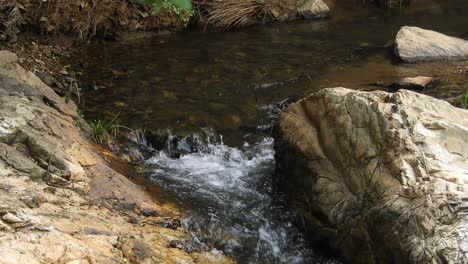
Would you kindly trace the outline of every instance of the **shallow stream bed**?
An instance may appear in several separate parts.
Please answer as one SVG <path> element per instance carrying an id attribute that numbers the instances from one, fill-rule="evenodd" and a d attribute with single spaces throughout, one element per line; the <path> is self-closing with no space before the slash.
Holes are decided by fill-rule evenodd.
<path id="1" fill-rule="evenodd" d="M 402 25 L 417 26 L 468 39 L 468 1 L 453 0 L 448 3 L 444 1 L 432 1 L 425 5 L 387 11 L 350 2 L 335 6 L 331 19 L 315 21 L 304 21 L 256 27 L 228 32 L 207 32 L 193 30 L 159 38 L 92 46 L 78 58 L 74 58 L 74 66 L 83 73 L 80 81 L 89 88 L 85 93 L 85 117 L 90 118 L 110 119 L 118 113 L 120 123 L 130 128 L 145 128 L 152 131 L 168 129 L 179 135 L 195 133 L 208 128 L 216 133 L 205 137 L 208 142 L 202 151 L 173 159 L 162 150 L 146 162 L 152 169 L 148 177 L 186 210 L 187 217 L 184 223 L 191 234 L 201 245 L 223 251 L 241 263 L 326 263 L 335 261 L 308 245 L 300 230 L 295 227 L 293 218 L 287 209 L 281 195 L 275 192 L 271 176 L 274 172 L 274 155 L 271 125 L 284 102 L 295 100 L 322 88 L 339 86 L 363 90 L 379 89 L 369 84 L 381 81 L 395 81 L 407 76 L 426 75 L 438 78 L 436 87 L 421 92 L 457 103 L 457 97 L 466 90 L 468 77 L 460 72 L 468 63 L 461 62 L 445 63 L 403 64 L 392 56 L 391 42 Z"/>

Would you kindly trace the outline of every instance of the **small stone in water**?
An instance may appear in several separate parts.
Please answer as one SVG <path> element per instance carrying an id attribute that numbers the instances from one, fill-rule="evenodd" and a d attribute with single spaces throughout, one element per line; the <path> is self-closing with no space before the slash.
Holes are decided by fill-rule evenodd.
<path id="1" fill-rule="evenodd" d="M 115 104 L 114 105 L 117 107 L 124 107 L 128 105 L 124 102 L 118 101 L 113 103 Z"/>
<path id="2" fill-rule="evenodd" d="M 242 52 L 235 52 L 235 55 L 239 57 L 245 57 L 248 55 L 246 53 Z"/>
<path id="3" fill-rule="evenodd" d="M 423 76 L 419 76 L 415 77 L 408 77 L 398 81 L 391 84 L 387 87 L 391 90 L 405 89 L 414 90 L 421 90 L 427 88 L 431 88 L 435 82 L 435 78 Z"/>

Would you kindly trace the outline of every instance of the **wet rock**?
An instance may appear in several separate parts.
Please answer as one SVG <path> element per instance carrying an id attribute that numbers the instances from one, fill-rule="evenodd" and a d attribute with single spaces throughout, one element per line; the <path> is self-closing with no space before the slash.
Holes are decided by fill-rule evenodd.
<path id="1" fill-rule="evenodd" d="M 328 16 L 330 11 L 329 7 L 321 0 L 306 0 L 303 5 L 298 8 L 298 14 L 307 19 L 312 19 L 323 18 Z"/>
<path id="2" fill-rule="evenodd" d="M 133 137 L 136 141 L 141 143 L 143 147 L 144 146 L 158 150 L 162 150 L 172 158 L 178 158 L 183 155 L 197 152 L 201 149 L 203 149 L 206 144 L 202 138 L 203 136 L 199 134 L 194 134 L 184 137 L 180 137 L 167 130 L 160 130 L 154 132 L 144 131 Z"/>
<path id="3" fill-rule="evenodd" d="M 436 80 L 435 78 L 424 76 L 419 76 L 415 77 L 409 77 L 402 79 L 387 86 L 390 91 L 396 91 L 400 89 L 405 89 L 409 90 L 420 91 L 427 88 L 431 88 L 433 87 Z"/>
<path id="4" fill-rule="evenodd" d="M 106 142 L 107 147 L 117 156 L 121 159 L 127 162 L 132 163 L 142 161 L 150 157 L 151 155 L 151 147 L 149 146 L 140 144 L 134 136 L 132 131 L 132 133 L 128 134 L 123 133 L 119 135 L 117 139 L 108 139 Z"/>
<path id="5" fill-rule="evenodd" d="M 222 241 L 224 242 L 222 246 L 224 252 L 228 254 L 233 254 L 235 251 L 240 249 L 242 245 L 237 239 L 233 238 L 229 239 L 225 240 L 227 241 Z"/>
<path id="6" fill-rule="evenodd" d="M 398 32 L 395 41 L 395 52 L 404 62 L 410 62 L 440 60 L 467 59 L 468 57 L 468 41 L 461 39 L 444 35 L 435 31 L 427 30 L 416 27 L 403 26 Z"/>
<path id="7" fill-rule="evenodd" d="M 182 153 L 187 154 L 194 153 L 198 151 L 198 147 L 199 137 L 196 135 L 191 135 L 180 139 L 177 143 L 177 150 L 178 150 Z"/>
<path id="8" fill-rule="evenodd" d="M 151 224 L 161 226 L 165 228 L 169 228 L 175 230 L 180 227 L 182 226 L 180 220 L 171 218 L 167 218 L 165 219 L 152 221 Z"/>
<path id="9" fill-rule="evenodd" d="M 142 133 L 138 133 L 135 138 L 136 140 L 140 145 L 156 149 L 157 150 L 163 150 L 166 146 L 167 141 L 169 136 L 171 133 L 170 131 L 166 130 L 149 131 L 145 130 L 140 132 Z"/>
<path id="10" fill-rule="evenodd" d="M 175 239 L 190 241 L 188 235 L 180 230 L 169 229 L 156 225 L 136 225 L 129 223 L 127 219 L 138 216 L 139 208 L 153 208 L 162 214 L 172 217 L 178 216 L 176 208 L 156 204 L 146 191 L 118 172 L 114 166 L 110 167 L 108 162 L 119 159 L 108 151 L 97 147 L 91 143 L 88 136 L 76 126 L 76 122 L 84 122 L 77 114 L 76 105 L 60 97 L 33 73 L 27 71 L 17 64 L 18 58 L 15 54 L 0 50 L 0 249 L 0 262 L 11 263 L 104 263 L 125 263 L 125 256 L 128 260 L 133 255 L 124 255 L 124 250 L 119 251 L 116 234 L 137 242 L 128 250 L 142 257 L 131 258 L 137 263 L 193 263 L 199 257 L 197 253 L 189 254 L 185 251 L 166 247 L 168 242 Z"/>
<path id="11" fill-rule="evenodd" d="M 195 249 L 191 244 L 186 242 L 188 241 L 182 240 L 173 240 L 169 242 L 167 246 L 170 248 L 175 248 L 186 251 L 188 253 L 192 253 Z"/>
<path id="12" fill-rule="evenodd" d="M 290 105 L 285 113 L 278 120 L 275 143 L 278 185 L 285 191 L 299 218 L 304 224 L 307 233 L 313 242 L 323 244 L 342 255 L 346 261 L 364 263 L 468 263 L 468 256 L 465 252 L 468 245 L 467 183 L 468 161 L 468 111 L 454 107 L 446 102 L 406 90 L 401 90 L 393 94 L 381 91 L 363 92 L 340 88 L 322 90 Z"/>

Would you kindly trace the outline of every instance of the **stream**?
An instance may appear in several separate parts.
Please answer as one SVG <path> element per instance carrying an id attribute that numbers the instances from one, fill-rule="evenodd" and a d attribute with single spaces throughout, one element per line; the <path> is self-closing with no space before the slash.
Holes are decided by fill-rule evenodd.
<path id="1" fill-rule="evenodd" d="M 167 193 L 167 198 L 181 205 L 186 215 L 183 224 L 200 247 L 223 252 L 240 263 L 340 263 L 331 256 L 326 256 L 320 250 L 309 245 L 288 208 L 283 196 L 276 191 L 272 179 L 275 167 L 273 141 L 271 131 L 275 120 L 286 104 L 326 87 L 340 86 L 361 90 L 383 89 L 369 84 L 381 81 L 395 81 L 408 76 L 424 75 L 436 77 L 438 81 L 436 87 L 421 92 L 455 103 L 458 96 L 468 89 L 467 76 L 460 74 L 459 67 L 467 65 L 460 62 L 444 63 L 403 64 L 392 55 L 391 43 L 399 28 L 404 25 L 417 26 L 468 39 L 468 4 L 467 0 L 439 1 L 434 0 L 408 8 L 385 10 L 351 1 L 334 6 L 331 19 L 312 21 L 299 21 L 255 27 L 227 32 L 205 32 L 195 29 L 163 37 L 114 43 L 94 44 L 74 59 L 72 64 L 75 70 L 81 72 L 80 81 L 87 88 L 84 92 L 84 113 L 87 119 L 111 119 L 119 112 L 119 122 L 127 127 L 159 131 L 169 129 L 176 135 L 184 136 L 195 134 L 204 142 L 196 152 L 185 154 L 175 160 L 166 150 L 157 151 L 146 163 L 151 169 L 147 175 L 149 180 Z"/>

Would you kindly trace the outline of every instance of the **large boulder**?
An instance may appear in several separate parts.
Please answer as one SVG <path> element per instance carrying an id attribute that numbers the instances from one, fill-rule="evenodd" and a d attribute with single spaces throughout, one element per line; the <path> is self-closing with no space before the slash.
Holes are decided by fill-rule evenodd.
<path id="1" fill-rule="evenodd" d="M 289 106 L 279 119 L 275 134 L 276 139 L 277 181 L 287 194 L 289 200 L 312 241 L 324 245 L 341 254 L 344 260 L 357 263 L 468 263 L 468 111 L 456 108 L 446 102 L 405 90 L 393 94 L 380 91 L 369 92 L 355 91 L 343 88 L 323 89 Z"/>
<path id="2" fill-rule="evenodd" d="M 404 62 L 410 62 L 440 60 L 467 59 L 468 57 L 468 41 L 461 39 L 444 35 L 435 31 L 420 29 L 422 28 L 404 26 L 398 31 L 395 41 L 395 52 Z"/>

